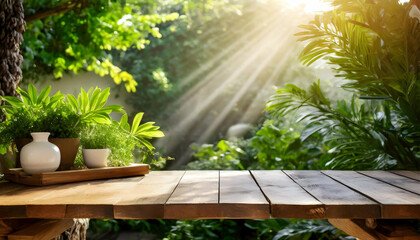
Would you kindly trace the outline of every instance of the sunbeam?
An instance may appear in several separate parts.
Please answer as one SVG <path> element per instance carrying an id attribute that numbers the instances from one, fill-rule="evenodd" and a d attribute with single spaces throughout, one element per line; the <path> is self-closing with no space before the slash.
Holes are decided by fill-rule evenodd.
<path id="1" fill-rule="evenodd" d="M 201 143 L 215 140 L 218 132 L 224 132 L 232 125 L 239 123 L 257 123 L 261 117 L 266 97 L 273 92 L 273 86 L 279 81 L 279 77 L 290 71 L 287 67 L 290 61 L 297 61 L 293 53 L 297 52 L 293 33 L 297 31 L 297 25 L 306 20 L 306 15 L 301 11 L 283 11 L 285 5 L 279 4 L 274 7 L 262 8 L 258 15 L 258 24 L 247 24 L 237 27 L 243 31 L 242 36 L 213 55 L 215 56 L 184 78 L 180 85 L 185 88 L 189 88 L 179 99 L 168 107 L 168 111 L 176 109 L 168 120 L 169 126 L 165 130 L 166 138 L 161 139 L 157 142 L 157 146 L 164 149 L 177 159 L 170 167 L 175 168 L 187 162 L 191 157 L 191 152 L 188 147 L 192 142 Z M 228 33 L 218 40 L 222 42 L 231 37 Z M 261 99 L 258 104 L 253 100 Z M 263 90 L 266 94 L 260 94 Z"/>

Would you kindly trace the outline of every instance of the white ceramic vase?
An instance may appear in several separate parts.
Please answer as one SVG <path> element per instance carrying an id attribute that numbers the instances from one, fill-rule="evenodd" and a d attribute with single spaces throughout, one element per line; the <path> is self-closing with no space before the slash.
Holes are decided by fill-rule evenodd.
<path id="1" fill-rule="evenodd" d="M 83 149 L 82 151 L 83 157 L 85 164 L 88 168 L 100 168 L 107 167 L 107 160 L 110 153 L 110 149 Z"/>
<path id="2" fill-rule="evenodd" d="M 51 172 L 57 170 L 60 164 L 60 151 L 58 147 L 48 141 L 49 132 L 36 132 L 31 134 L 33 141 L 22 148 L 20 155 L 20 159 L 22 167 L 25 173 L 30 174 L 38 174 L 44 172 Z"/>

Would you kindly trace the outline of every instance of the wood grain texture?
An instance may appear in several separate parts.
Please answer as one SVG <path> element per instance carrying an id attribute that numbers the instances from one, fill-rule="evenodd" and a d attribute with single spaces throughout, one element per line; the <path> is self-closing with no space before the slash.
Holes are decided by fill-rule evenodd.
<path id="1" fill-rule="evenodd" d="M 330 219 L 331 218 L 375 218 L 380 217 L 380 206 L 375 202 L 356 192 L 323 174 L 319 171 L 283 171 L 304 189 L 313 196 L 325 205 L 325 217 Z"/>
<path id="2" fill-rule="evenodd" d="M 29 185 L 38 186 L 42 186 L 75 182 L 103 179 L 116 178 L 134 176 L 144 175 L 149 173 L 149 165 L 145 164 L 138 164 L 129 166 L 121 167 L 112 167 L 91 169 L 71 170 L 61 171 L 47 172 L 39 174 L 29 175 L 25 174 L 21 168 L 13 169 L 9 169 L 9 171 L 5 173 L 5 178 L 11 181 L 18 183 Z"/>
<path id="3" fill-rule="evenodd" d="M 271 208 L 271 218 L 308 218 L 312 219 L 319 218 L 325 218 L 325 212 L 324 205 L 309 194 L 291 179 L 283 172 L 279 170 L 262 170 L 258 171 L 251 171 L 251 172 L 261 189 L 270 202 Z"/>
<path id="4" fill-rule="evenodd" d="M 30 187 L 24 188 L 11 192 L 0 194 L 0 218 L 5 218 L 14 217 L 21 218 L 32 217 L 27 214 L 27 206 L 31 200 L 38 199 L 46 195 L 51 194 L 54 190 L 58 188 L 62 188 L 64 186 L 48 186 L 46 187 Z M 45 218 L 49 218 L 64 217 L 65 211 L 65 206 L 52 203 L 53 204 L 49 204 L 49 208 L 51 211 L 44 212 Z"/>
<path id="5" fill-rule="evenodd" d="M 401 218 L 411 219 L 420 218 L 420 196 L 416 194 L 407 191 L 372 178 L 353 171 L 322 171 L 327 175 L 372 199 L 373 199 L 381 204 L 381 218 L 388 218 L 403 219 Z"/>
<path id="6" fill-rule="evenodd" d="M 367 175 L 352 171 L 251 171 L 205 171 L 152 171 L 149 175 L 142 177 L 133 177 L 72 183 L 66 184 L 37 187 L 23 186 L 11 183 L 0 183 L 0 218 L 45 218 L 49 219 L 72 218 L 108 218 L 139 219 L 174 218 L 240 218 L 245 219 L 270 218 L 270 200 L 272 217 L 279 218 L 287 217 L 294 218 L 385 218 L 405 219 L 420 218 L 420 193 L 418 195 L 417 180 L 392 173 L 376 172 L 363 172 Z"/>
<path id="7" fill-rule="evenodd" d="M 186 171 L 151 171 L 143 180 L 130 188 L 118 202 L 114 204 L 114 217 L 121 219 L 149 219 L 164 218 L 164 205 L 167 201 L 172 193 L 175 189 L 185 172 Z"/>
<path id="8" fill-rule="evenodd" d="M 174 191 L 166 203 L 164 209 L 164 218 L 169 219 L 202 219 L 219 218 L 219 212 L 218 204 L 219 198 L 219 171 L 187 171 L 182 178 Z"/>
<path id="9" fill-rule="evenodd" d="M 379 180 L 395 186 L 412 192 L 420 195 L 420 181 L 419 181 L 409 178 L 392 173 L 384 171 L 359 171 L 361 174 L 369 176 Z"/>
<path id="10" fill-rule="evenodd" d="M 254 180 L 249 171 L 220 171 L 220 198 L 219 202 L 220 212 L 220 218 L 232 218 L 255 219 L 265 219 L 270 217 L 270 210 L 268 201 L 265 198 L 259 187 Z"/>
<path id="11" fill-rule="evenodd" d="M 72 219 L 62 219 L 58 220 L 41 220 L 29 226 L 11 234 L 8 237 L 9 240 L 49 240 L 56 237 L 66 230 L 73 226 L 74 220 Z"/>
<path id="12" fill-rule="evenodd" d="M 48 213 L 50 218 L 55 211 L 47 211 L 51 206 L 53 204 L 59 206 L 64 206 L 65 218 L 113 218 L 113 204 L 122 198 L 126 190 L 140 181 L 144 177 L 131 177 L 129 178 L 125 178 L 106 180 L 101 180 L 79 183 L 66 184 L 59 187 L 55 187 L 51 193 L 35 199 L 28 201 L 27 212 L 28 216 L 41 218 L 45 218 L 42 214 Z M 56 217 L 57 218 L 61 218 L 64 216 Z"/>
<path id="13" fill-rule="evenodd" d="M 13 183 L 7 182 L 1 182 L 0 185 L 0 218 L 25 218 L 26 216 L 26 207 L 21 205 L 16 205 L 10 206 L 6 204 L 2 205 L 2 195 L 6 196 L 10 196 L 17 192 L 29 187 Z"/>
<path id="14" fill-rule="evenodd" d="M 396 174 L 410 178 L 416 180 L 420 181 L 420 171 L 409 171 L 401 170 L 398 170 L 394 171 L 390 171 Z"/>
<path id="15" fill-rule="evenodd" d="M 0 195 L 3 194 L 11 192 L 18 191 L 24 188 L 29 188 L 23 185 L 9 182 L 1 182 L 0 185 Z"/>
<path id="16" fill-rule="evenodd" d="M 374 230 L 367 228 L 364 224 L 363 220 L 341 219 L 328 219 L 328 220 L 332 225 L 350 235 L 359 239 L 368 240 L 381 240 L 375 232 Z"/>

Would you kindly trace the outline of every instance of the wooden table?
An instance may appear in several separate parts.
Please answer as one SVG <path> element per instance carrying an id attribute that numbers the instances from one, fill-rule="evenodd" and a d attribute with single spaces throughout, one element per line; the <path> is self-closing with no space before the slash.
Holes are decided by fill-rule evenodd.
<path id="1" fill-rule="evenodd" d="M 262 170 L 260 171 L 154 171 L 146 176 L 93 181 L 41 187 L 32 187 L 6 182 L 0 183 L 0 218 L 6 219 L 15 218 L 32 218 L 55 219 L 81 218 L 152 219 L 255 219 L 284 218 L 329 219 L 332 224 L 355 236 L 359 236 L 351 230 L 359 227 L 359 232 L 366 232 L 373 238 L 363 237 L 367 239 L 381 239 L 376 231 L 378 219 L 420 219 L 420 172 L 410 171 L 396 171 L 392 172 L 376 171 L 297 171 Z"/>

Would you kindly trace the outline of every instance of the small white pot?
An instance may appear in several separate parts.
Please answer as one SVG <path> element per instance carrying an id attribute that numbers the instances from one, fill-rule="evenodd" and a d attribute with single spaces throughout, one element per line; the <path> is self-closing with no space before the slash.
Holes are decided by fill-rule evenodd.
<path id="1" fill-rule="evenodd" d="M 60 151 L 58 147 L 48 141 L 49 132 L 36 132 L 31 134 L 33 138 L 33 141 L 23 147 L 20 153 L 20 159 L 22 167 L 25 173 L 30 174 L 39 174 L 45 172 L 50 172 L 55 171 L 59 167 L 60 161 Z"/>
<path id="2" fill-rule="evenodd" d="M 110 153 L 110 149 L 83 149 L 82 151 L 83 157 L 85 164 L 88 168 L 102 168 L 107 166 L 107 160 Z"/>

